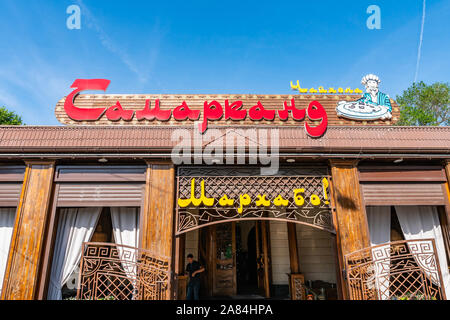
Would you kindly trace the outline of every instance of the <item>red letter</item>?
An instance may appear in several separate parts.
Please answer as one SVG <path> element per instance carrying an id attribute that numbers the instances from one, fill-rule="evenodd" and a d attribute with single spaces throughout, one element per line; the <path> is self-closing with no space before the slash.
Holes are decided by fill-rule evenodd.
<path id="1" fill-rule="evenodd" d="M 247 115 L 247 110 L 242 110 L 243 103 L 242 101 L 238 101 L 234 102 L 230 105 L 228 100 L 225 100 L 225 120 L 231 119 L 234 120 L 245 120 L 245 119 Z"/>
<path id="2" fill-rule="evenodd" d="M 106 108 L 80 108 L 76 107 L 73 103 L 75 98 L 81 91 L 90 90 L 101 90 L 106 91 L 110 83 L 110 80 L 102 79 L 76 79 L 70 88 L 78 88 L 73 91 L 67 96 L 65 101 L 64 106 L 65 111 L 69 118 L 73 120 L 79 121 L 88 120 L 98 120 L 102 115 L 105 112 Z"/>
<path id="3" fill-rule="evenodd" d="M 274 120 L 275 116 L 275 110 L 265 110 L 264 106 L 262 105 L 260 101 L 258 101 L 257 104 L 250 109 L 249 112 L 250 119 L 257 121 L 261 120 L 264 118 L 266 120 Z"/>
<path id="4" fill-rule="evenodd" d="M 188 106 L 184 100 L 181 105 L 177 107 L 173 110 L 173 115 L 175 120 L 180 121 L 186 120 L 188 118 L 191 120 L 198 120 L 200 115 L 200 110 L 191 110 Z"/>
<path id="5" fill-rule="evenodd" d="M 208 124 L 208 120 L 218 120 L 222 118 L 223 116 L 223 109 L 220 103 L 216 101 L 211 101 L 213 102 L 209 103 L 206 100 L 204 103 L 204 107 L 203 120 L 202 124 L 199 124 L 199 129 L 202 134 L 206 131 Z"/>
<path id="6" fill-rule="evenodd" d="M 162 121 L 166 121 L 170 119 L 172 110 L 161 110 L 160 107 L 160 103 L 159 99 L 155 99 L 155 105 L 154 109 L 150 109 L 150 101 L 147 99 L 145 102 L 145 106 L 143 110 L 137 111 L 136 112 L 136 116 L 138 121 L 143 120 L 152 120 L 156 119 Z"/>
<path id="7" fill-rule="evenodd" d="M 119 101 L 115 103 L 117 104 L 112 106 L 106 111 L 106 115 L 107 119 L 113 121 L 117 121 L 121 119 L 128 121 L 132 120 L 134 114 L 134 110 L 124 110 L 121 105 Z"/>
<path id="8" fill-rule="evenodd" d="M 288 119 L 289 115 L 289 111 L 291 111 L 294 120 L 295 120 L 299 121 L 304 120 L 306 112 L 304 109 L 300 109 L 300 110 L 295 107 L 295 102 L 293 98 L 291 101 L 291 105 L 288 105 L 286 100 L 284 103 L 284 110 L 278 110 L 278 114 L 280 118 L 280 119 L 284 121 Z"/>
<path id="9" fill-rule="evenodd" d="M 306 131 L 311 137 L 318 138 L 322 136 L 326 132 L 328 123 L 328 119 L 326 111 L 321 104 L 317 101 L 312 101 L 309 105 L 307 111 L 308 118 L 313 121 L 317 120 L 321 120 L 321 122 L 318 126 L 314 127 L 309 126 L 307 122 L 305 122 L 305 127 Z"/>

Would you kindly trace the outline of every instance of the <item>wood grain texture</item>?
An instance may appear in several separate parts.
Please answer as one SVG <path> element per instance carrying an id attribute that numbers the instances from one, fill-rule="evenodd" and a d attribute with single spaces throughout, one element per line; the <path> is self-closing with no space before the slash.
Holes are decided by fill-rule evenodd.
<path id="1" fill-rule="evenodd" d="M 149 161 L 148 163 L 142 228 L 141 243 L 143 248 L 151 251 L 156 256 L 163 256 L 169 260 L 169 272 L 172 273 L 172 252 L 174 236 L 174 212 L 175 190 L 175 171 L 172 162 L 155 162 Z M 169 277 L 169 286 L 166 298 L 170 300 L 171 284 L 171 277 Z"/>
<path id="2" fill-rule="evenodd" d="M 442 189 L 442 183 L 414 183 L 406 182 L 388 183 L 381 182 L 377 183 L 361 183 L 361 188 L 364 201 L 366 206 L 400 205 L 438 205 L 445 205 L 445 195 Z"/>
<path id="3" fill-rule="evenodd" d="M 349 253 L 370 246 L 367 220 L 358 177 L 357 161 L 346 161 L 332 160 L 331 165 L 333 188 L 333 193 L 336 209 L 335 211 L 338 235 L 340 239 L 341 254 L 344 256 Z"/>
<path id="4" fill-rule="evenodd" d="M 261 227 L 261 229 L 263 252 L 264 278 L 264 294 L 265 298 L 270 298 L 271 294 L 270 285 L 271 283 L 270 278 L 271 272 L 271 268 L 270 263 L 271 265 L 270 256 L 270 247 L 269 242 L 270 244 L 269 234 L 270 234 L 268 221 L 260 221 Z"/>
<path id="5" fill-rule="evenodd" d="M 224 102 L 228 99 L 231 103 L 235 101 L 243 101 L 243 108 L 248 110 L 260 101 L 266 109 L 282 110 L 284 102 L 294 99 L 297 108 L 307 108 L 310 102 L 315 100 L 321 103 L 327 112 L 329 125 L 350 125 L 354 126 L 369 125 L 391 125 L 397 122 L 399 118 L 400 112 L 397 104 L 391 99 L 392 106 L 393 110 L 392 115 L 392 121 L 356 121 L 338 117 L 336 111 L 338 101 L 353 101 L 359 99 L 361 95 L 272 95 L 250 94 L 194 94 L 190 95 L 174 94 L 126 95 L 102 94 L 82 94 L 76 97 L 74 104 L 80 108 L 103 108 L 113 106 L 119 101 L 124 109 L 138 111 L 144 108 L 146 99 L 150 99 L 150 108 L 154 107 L 156 98 L 160 100 L 160 108 L 164 110 L 173 109 L 181 104 L 184 100 L 191 110 L 203 110 L 205 101 L 210 102 L 214 100 L 218 101 L 224 109 Z M 87 125 L 146 125 L 156 126 L 179 125 L 193 125 L 193 121 L 176 121 L 172 118 L 168 121 L 138 121 L 135 117 L 130 121 L 118 120 L 120 121 L 109 121 L 104 114 L 98 121 L 75 121 L 69 118 L 65 112 L 64 107 L 65 97 L 57 103 L 55 110 L 55 115 L 59 122 L 70 125 L 78 124 Z M 291 119 L 284 121 L 280 121 L 277 116 L 274 121 L 251 121 L 247 116 L 247 120 L 237 121 L 228 120 L 212 121 L 209 124 L 220 125 L 252 125 L 256 124 L 261 125 L 298 125 L 302 123 Z M 202 113 L 199 120 L 202 121 Z"/>
<path id="6" fill-rule="evenodd" d="M 444 168 L 446 173 L 447 181 L 450 185 L 450 159 L 449 159 L 444 162 Z"/>
<path id="7" fill-rule="evenodd" d="M 405 166 L 401 166 L 394 168 L 388 166 L 380 167 L 371 167 L 367 166 L 365 167 L 359 167 L 359 178 L 360 182 L 436 182 L 443 182 L 447 181 L 445 173 L 442 167 L 437 166 L 433 167 Z"/>
<path id="8" fill-rule="evenodd" d="M 38 280 L 38 276 L 45 238 L 46 226 L 50 209 L 50 202 L 52 190 L 55 165 L 54 161 L 42 161 L 38 162 L 27 162 L 23 185 L 17 212 L 16 218 L 9 256 L 3 284 L 2 299 L 9 300 L 31 300 L 35 298 Z"/>
<path id="9" fill-rule="evenodd" d="M 447 225 L 446 229 L 445 229 L 447 233 L 446 237 L 449 239 L 449 246 L 447 246 L 447 249 L 450 250 L 450 197 L 450 159 L 444 162 L 444 167 L 446 174 L 447 178 L 447 182 L 443 183 L 442 187 L 445 195 L 445 204 L 444 209 L 446 217 L 446 221 Z M 450 268 L 450 263 L 449 265 L 449 270 Z M 450 255 L 449 258 L 450 260 Z"/>
<path id="10" fill-rule="evenodd" d="M 297 239 L 296 224 L 294 223 L 287 223 L 288 237 L 289 248 L 290 264 L 291 274 L 296 274 L 300 272 L 299 263 L 299 258 L 297 244 Z"/>

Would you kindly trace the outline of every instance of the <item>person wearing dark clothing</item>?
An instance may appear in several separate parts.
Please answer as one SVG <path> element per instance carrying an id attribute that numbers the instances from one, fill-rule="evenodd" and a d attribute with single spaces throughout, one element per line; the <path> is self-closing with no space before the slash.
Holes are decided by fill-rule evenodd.
<path id="1" fill-rule="evenodd" d="M 189 300 L 199 300 L 199 294 L 201 281 L 200 277 L 200 273 L 204 272 L 205 271 L 204 267 L 202 267 L 198 261 L 194 261 L 193 259 L 193 255 L 189 254 L 187 257 L 188 264 L 187 265 L 186 270 L 189 276 L 189 281 L 187 289 L 187 294 L 186 299 Z"/>

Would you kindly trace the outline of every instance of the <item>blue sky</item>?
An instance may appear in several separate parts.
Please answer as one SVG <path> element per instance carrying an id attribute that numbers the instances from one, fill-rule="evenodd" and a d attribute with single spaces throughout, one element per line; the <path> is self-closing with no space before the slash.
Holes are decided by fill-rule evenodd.
<path id="1" fill-rule="evenodd" d="M 0 104 L 22 115 L 26 124 L 52 125 L 58 123 L 54 115 L 54 107 L 58 100 L 70 92 L 69 88 L 75 78 L 106 78 L 112 81 L 107 93 L 240 93 L 285 94 L 293 93 L 288 82 L 298 80 L 305 87 L 329 86 L 360 87 L 360 78 L 368 73 L 376 73 L 382 80 L 382 90 L 394 97 L 408 87 L 414 81 L 422 11 L 422 0 L 382 1 L 373 0 L 307 1 L 175 1 L 146 1 L 60 0 L 56 1 L 0 0 Z M 437 81 L 449 82 L 450 68 L 450 0 L 428 0 L 419 79 L 429 83 Z M 81 30 L 69 30 L 66 26 L 66 9 L 71 3 L 81 6 Z M 367 6 L 377 4 L 381 9 L 382 30 L 369 30 L 366 26 Z"/>

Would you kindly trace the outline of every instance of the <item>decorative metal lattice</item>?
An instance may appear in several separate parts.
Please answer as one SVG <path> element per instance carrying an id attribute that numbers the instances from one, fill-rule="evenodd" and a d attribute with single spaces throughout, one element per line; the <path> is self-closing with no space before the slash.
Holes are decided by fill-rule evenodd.
<path id="1" fill-rule="evenodd" d="M 294 300 L 306 300 L 305 280 L 303 274 L 291 274 L 289 275 L 290 279 L 290 287 L 291 299 Z"/>
<path id="2" fill-rule="evenodd" d="M 445 299 L 440 268 L 435 252 L 435 244 L 433 238 L 424 240 L 415 240 L 399 241 L 371 247 L 349 254 L 345 256 L 346 266 L 346 273 L 350 299 L 357 300 L 440 300 Z"/>
<path id="3" fill-rule="evenodd" d="M 80 286 L 78 290 L 77 299 L 84 300 L 162 300 L 166 298 L 168 285 L 169 273 L 169 259 L 166 257 L 156 257 L 147 250 L 110 243 L 84 243 L 83 245 L 80 272 Z"/>
<path id="4" fill-rule="evenodd" d="M 202 169 L 182 169 L 179 173 L 177 179 L 177 235 L 204 226 L 225 221 L 230 221 L 244 219 L 260 219 L 283 220 L 305 224 L 334 233 L 330 200 L 331 196 L 328 184 L 330 177 L 322 171 L 315 175 L 287 175 L 300 172 L 297 170 L 283 170 L 284 175 L 270 176 L 255 175 L 255 169 L 230 169 L 226 172 L 217 169 L 206 174 L 200 175 Z M 189 199 L 193 197 L 191 189 L 194 178 L 194 197 L 200 198 L 202 194 L 209 199 L 214 199 L 214 203 L 206 206 L 204 202 L 197 206 L 191 205 L 184 207 L 179 204 L 179 199 Z M 301 195 L 305 202 L 299 206 L 294 197 L 294 190 L 304 189 Z M 243 195 L 248 195 L 251 200 L 250 204 L 243 206 L 240 213 L 238 209 Z M 225 195 L 235 203 L 229 206 L 219 205 L 219 200 Z M 256 201 L 260 195 L 265 195 L 266 199 L 270 200 L 270 205 L 258 205 Z M 286 205 L 276 205 L 274 199 L 281 196 L 286 201 Z"/>

